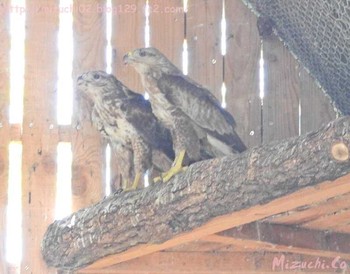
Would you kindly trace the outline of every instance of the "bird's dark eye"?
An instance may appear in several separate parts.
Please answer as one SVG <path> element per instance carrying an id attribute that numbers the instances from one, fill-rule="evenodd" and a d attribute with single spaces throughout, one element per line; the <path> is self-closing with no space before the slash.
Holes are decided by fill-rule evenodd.
<path id="1" fill-rule="evenodd" d="M 98 74 L 94 74 L 93 77 L 95 80 L 99 80 L 100 79 L 100 75 Z"/>
<path id="2" fill-rule="evenodd" d="M 146 52 L 144 51 L 140 51 L 139 55 L 142 57 L 145 57 L 146 56 Z"/>

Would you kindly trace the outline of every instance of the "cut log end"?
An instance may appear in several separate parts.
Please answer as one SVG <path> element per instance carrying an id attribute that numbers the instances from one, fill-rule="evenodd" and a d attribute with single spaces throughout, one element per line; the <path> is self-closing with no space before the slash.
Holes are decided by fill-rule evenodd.
<path id="1" fill-rule="evenodd" d="M 349 150 L 347 146 L 343 142 L 339 142 L 334 144 L 333 143 L 331 150 L 332 157 L 336 160 L 340 162 L 348 161 L 349 159 Z"/>

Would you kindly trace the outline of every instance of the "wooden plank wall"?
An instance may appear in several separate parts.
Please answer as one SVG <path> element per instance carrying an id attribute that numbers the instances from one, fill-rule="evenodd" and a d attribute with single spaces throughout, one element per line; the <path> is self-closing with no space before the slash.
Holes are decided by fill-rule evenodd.
<path id="1" fill-rule="evenodd" d="M 236 120 L 237 124 L 237 131 L 239 135 L 245 142 L 248 147 L 252 147 L 261 144 L 262 140 L 262 133 L 261 100 L 259 94 L 259 69 L 260 47 L 261 43 L 256 25 L 257 20 L 256 16 L 247 9 L 241 1 L 226 1 L 225 11 L 227 23 L 227 53 L 225 57 L 225 73 L 224 77 L 227 89 L 226 102 L 227 100 L 227 109 L 232 113 Z"/>
<path id="2" fill-rule="evenodd" d="M 103 196 L 103 189 L 105 165 L 105 145 L 100 135 L 93 127 L 90 120 L 90 106 L 82 101 L 80 96 L 77 93 L 74 97 L 79 99 L 74 103 L 75 109 L 73 119 L 74 123 L 80 123 L 72 135 L 72 146 L 73 156 L 72 179 L 73 207 L 73 211 L 80 209 L 100 200 Z M 74 48 L 73 77 L 74 82 L 81 73 L 91 70 L 104 70 L 106 67 L 105 51 L 106 47 L 106 35 L 105 29 L 106 23 L 105 19 L 106 13 L 102 13 L 98 12 L 98 6 L 105 6 L 105 0 L 74 0 L 73 27 Z"/>
<path id="3" fill-rule="evenodd" d="M 263 40 L 263 55 L 265 67 L 265 94 L 263 102 L 263 142 L 267 143 L 271 141 L 283 139 L 291 136 L 295 136 L 299 134 L 299 103 L 300 91 L 298 83 L 299 80 L 298 75 L 297 62 L 293 57 L 281 43 L 275 35 L 274 35 Z"/>
<path id="4" fill-rule="evenodd" d="M 55 95 L 57 79 L 57 33 L 59 21 L 58 14 L 51 14 L 47 12 L 40 12 L 42 7 L 47 4 L 46 0 L 34 0 L 27 3 L 28 8 L 39 12 L 28 12 L 26 16 L 25 73 L 24 111 L 22 140 L 23 148 L 22 171 L 22 209 L 23 242 L 22 273 L 54 273 L 48 270 L 41 257 L 41 240 L 47 227 L 54 219 L 56 180 L 56 153 L 57 135 L 49 127 L 55 123 L 56 107 Z M 52 5 L 58 6 L 58 1 L 51 1 Z"/>
<path id="5" fill-rule="evenodd" d="M 298 70 L 300 79 L 300 109 L 301 113 L 300 128 L 300 133 L 303 134 L 313 130 L 316 130 L 329 121 L 334 120 L 337 116 L 336 112 L 333 107 L 330 103 L 329 97 L 325 95 L 321 89 L 312 77 L 308 73 L 305 69 L 299 66 Z"/>
<path id="6" fill-rule="evenodd" d="M 149 0 L 150 14 L 149 20 L 150 30 L 150 46 L 158 48 L 169 58 L 170 58 L 177 67 L 182 68 L 182 60 L 183 42 L 185 37 L 184 28 L 184 17 L 182 0 L 163 1 L 164 0 Z"/>
<path id="7" fill-rule="evenodd" d="M 226 95 L 227 110 L 233 114 L 237 122 L 237 131 L 244 141 L 250 147 L 308 132 L 335 118 L 336 114 L 329 102 L 315 82 L 301 67 L 275 36 L 261 40 L 256 27 L 256 17 L 238 0 L 189 0 L 187 13 L 183 12 L 183 0 L 149 0 L 150 45 L 159 48 L 181 69 L 184 38 L 188 43 L 188 75 L 210 89 L 218 99 L 222 100 L 221 86 L 225 82 L 227 90 Z M 73 157 L 72 175 L 73 211 L 77 210 L 100 200 L 104 196 L 105 162 L 105 143 L 90 123 L 89 104 L 79 99 L 80 95 L 75 93 L 73 124 L 68 126 L 58 126 L 56 121 L 57 43 L 57 33 L 59 25 L 59 12 L 26 13 L 26 51 L 24 117 L 21 134 L 16 125 L 9 125 L 8 113 L 9 99 L 9 29 L 8 20 L 10 11 L 1 11 L 0 26 L 0 212 L 4 214 L 7 203 L 8 161 L 8 146 L 11 140 L 21 141 L 23 145 L 22 185 L 23 197 L 23 250 L 22 273 L 55 273 L 45 267 L 40 254 L 40 243 L 46 227 L 54 218 L 56 183 L 56 148 L 59 141 L 71 142 Z M 75 83 L 76 76 L 86 71 L 106 68 L 106 12 L 99 11 L 97 7 L 103 7 L 107 0 L 75 0 L 73 18 L 74 54 L 72 78 Z M 112 72 L 131 89 L 144 93 L 138 74 L 131 68 L 122 63 L 122 55 L 133 49 L 145 46 L 144 36 L 146 17 L 144 10 L 147 0 L 112 0 Z M 262 44 L 265 64 L 265 96 L 262 101 L 259 95 L 259 65 Z M 0 273 L 5 272 L 4 244 L 6 223 L 3 217 L 0 221 Z M 226 40 L 228 53 L 221 55 L 221 22 L 224 6 L 227 23 Z M 35 9 L 46 4 L 46 0 L 27 1 L 27 5 Z M 90 12 L 85 12 L 79 6 L 90 7 Z M 60 0 L 53 0 L 50 5 L 58 5 Z M 115 156 L 112 161 L 112 168 L 118 160 Z M 0 1 L 9 4 L 10 0 Z"/>
<path id="8" fill-rule="evenodd" d="M 276 36 L 272 35 L 263 39 L 263 51 L 265 78 L 265 95 L 263 101 L 262 117 L 263 121 L 263 132 L 262 136 L 264 144 L 272 141 L 281 140 L 290 137 L 300 135 L 319 128 L 323 125 L 336 118 L 336 113 L 330 103 L 330 101 L 312 78 L 295 59 Z"/>
<path id="9" fill-rule="evenodd" d="M 10 47 L 9 22 L 9 11 L 2 11 L 0 19 L 0 141 L 1 139 L 0 146 L 0 273 L 6 273 L 7 269 L 5 257 L 6 225 L 6 213 L 8 181 L 8 174 L 9 160 L 8 145 L 10 141 L 10 126 L 8 122 L 9 96 L 9 65 L 10 57 L 9 59 Z M 10 2 L 8 1 L 3 1 L 4 6 Z"/>
<path id="10" fill-rule="evenodd" d="M 186 34 L 188 43 L 188 53 L 189 57 L 188 64 L 188 75 L 195 80 L 211 90 L 214 95 L 221 101 L 221 90 L 223 79 L 223 58 L 220 45 L 221 33 L 222 5 L 222 1 L 212 0 L 199 0 L 197 1 L 189 1 L 188 6 L 186 30 Z"/>
<path id="11" fill-rule="evenodd" d="M 144 10 L 146 2 L 145 0 L 112 0 L 112 6 L 114 11 L 112 20 L 112 38 L 113 58 L 112 69 L 117 78 L 121 80 L 124 84 L 134 91 L 142 93 L 144 92 L 139 76 L 134 72 L 132 67 L 123 65 L 123 56 L 128 52 L 136 48 L 144 47 L 145 40 L 144 37 L 144 32 L 146 19 Z"/>

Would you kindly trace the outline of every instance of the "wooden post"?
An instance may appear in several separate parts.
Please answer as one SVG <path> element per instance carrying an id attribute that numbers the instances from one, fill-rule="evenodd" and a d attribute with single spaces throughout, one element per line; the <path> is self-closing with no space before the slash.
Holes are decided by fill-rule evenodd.
<path id="1" fill-rule="evenodd" d="M 22 195 L 23 255 L 21 269 L 21 273 L 54 273 L 46 267 L 40 254 L 41 240 L 48 224 L 54 219 L 56 168 L 56 147 L 57 137 L 49 125 L 55 125 L 57 72 L 57 33 L 59 21 L 58 12 L 49 12 L 43 8 L 47 6 L 47 0 L 35 0 L 27 2 L 26 25 L 26 41 L 25 50 L 26 54 L 25 71 L 25 86 L 23 130 L 22 188 Z M 58 7 L 59 1 L 50 1 L 50 7 Z"/>
<path id="2" fill-rule="evenodd" d="M 162 1 L 164 0 L 149 0 L 150 14 L 149 22 L 150 26 L 150 45 L 159 49 L 164 54 L 181 70 L 182 68 L 182 56 L 184 36 L 184 12 L 182 0 Z"/>
<path id="3" fill-rule="evenodd" d="M 0 204 L 0 272 L 6 273 L 6 269 L 7 267 L 5 257 L 6 217 L 6 213 L 8 186 L 8 164 L 9 160 L 8 155 L 8 147 L 10 140 L 10 130 L 8 113 L 9 107 L 9 89 L 10 47 L 9 22 L 9 10 L 0 7 L 0 50 L 0 141 Z M 8 0 L 2 2 L 5 7 L 11 3 Z"/>
<path id="4" fill-rule="evenodd" d="M 221 89 L 223 81 L 223 57 L 221 53 L 220 43 L 221 35 L 222 1 L 220 0 L 197 0 L 195 1 L 189 1 L 188 6 L 186 30 L 187 36 L 189 61 L 188 59 L 188 75 L 196 81 L 210 90 L 216 97 L 221 102 Z"/>
<path id="5" fill-rule="evenodd" d="M 89 104 L 84 103 L 80 94 L 75 94 L 75 99 L 74 110 L 75 116 L 72 121 L 78 121 L 78 125 L 75 132 L 72 137 L 73 163 L 72 178 L 73 210 L 77 210 L 100 200 L 103 196 L 104 168 L 105 164 L 104 149 L 102 138 L 100 134 L 92 125 L 90 119 L 90 114 L 91 110 Z M 78 0 L 74 2 L 74 21 L 73 25 L 74 41 L 74 56 L 73 81 L 75 86 L 77 76 L 84 72 L 91 70 L 105 70 L 106 65 L 105 60 L 105 51 L 106 47 L 105 28 L 106 22 L 105 20 L 106 12 L 100 12 L 99 7 L 105 7 L 105 0 Z"/>
<path id="6" fill-rule="evenodd" d="M 112 35 L 113 61 L 112 68 L 113 72 L 118 79 L 123 82 L 126 86 L 135 91 L 143 94 L 144 92 L 139 75 L 129 66 L 124 65 L 123 60 L 123 56 L 128 52 L 137 48 L 144 47 L 144 32 L 146 18 L 145 15 L 145 8 L 146 0 L 113 0 L 112 3 L 113 10 L 112 29 Z"/>
<path id="7" fill-rule="evenodd" d="M 226 97 L 227 109 L 234 117 L 237 123 L 237 132 L 247 146 L 250 147 L 256 146 L 261 144 L 262 130 L 261 123 L 262 119 L 261 114 L 261 100 L 259 96 L 259 64 L 261 44 L 256 24 L 257 24 L 256 16 L 243 4 L 241 0 L 225 0 L 225 10 L 227 25 L 227 53 L 225 57 L 225 80 L 227 91 Z"/>
<path id="8" fill-rule="evenodd" d="M 274 34 L 263 39 L 263 52 L 265 79 L 265 94 L 263 102 L 263 142 L 266 143 L 276 140 L 280 140 L 286 138 L 299 135 L 299 107 L 300 85 L 298 74 L 298 65 L 296 60 Z"/>

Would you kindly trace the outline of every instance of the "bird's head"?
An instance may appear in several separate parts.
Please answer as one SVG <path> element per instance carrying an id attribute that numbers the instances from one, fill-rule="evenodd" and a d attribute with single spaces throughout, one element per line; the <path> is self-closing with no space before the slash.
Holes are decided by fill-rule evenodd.
<path id="1" fill-rule="evenodd" d="M 102 99 L 107 96 L 111 96 L 115 98 L 121 97 L 125 97 L 125 91 L 122 85 L 114 76 L 103 71 L 90 71 L 85 73 L 84 73 L 77 78 L 77 89 L 80 91 L 91 100 L 94 101 Z"/>
<path id="2" fill-rule="evenodd" d="M 151 47 L 147 48 L 142 48 L 136 49 L 127 53 L 123 58 L 124 63 L 132 65 L 139 73 L 146 73 L 152 70 L 156 70 L 167 73 L 170 73 L 174 71 L 178 71 L 178 69 L 169 61 L 165 55 L 161 53 L 158 49 Z"/>

